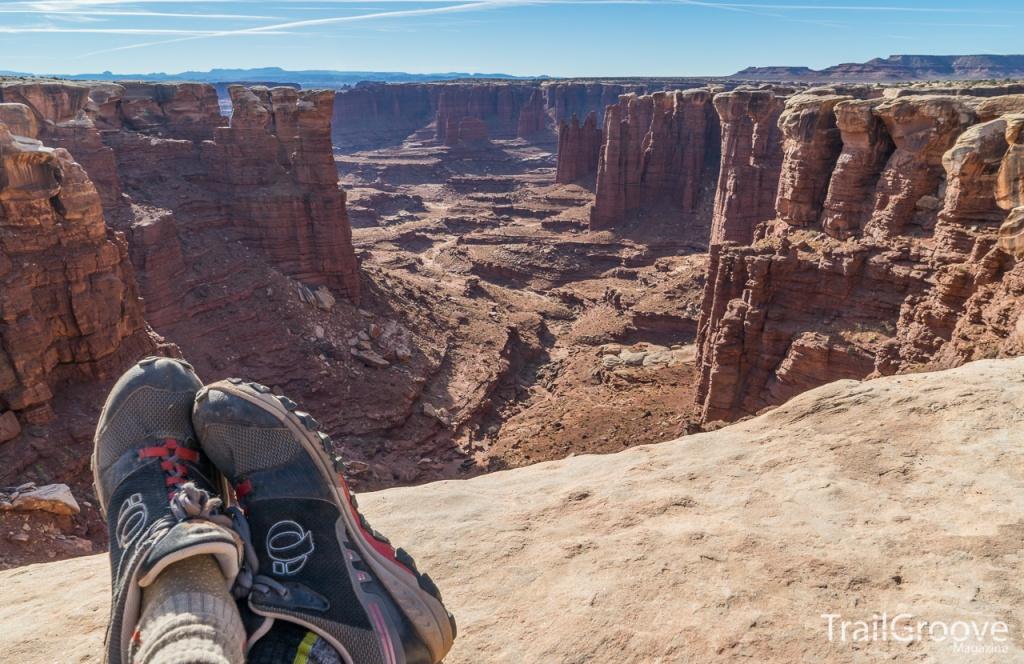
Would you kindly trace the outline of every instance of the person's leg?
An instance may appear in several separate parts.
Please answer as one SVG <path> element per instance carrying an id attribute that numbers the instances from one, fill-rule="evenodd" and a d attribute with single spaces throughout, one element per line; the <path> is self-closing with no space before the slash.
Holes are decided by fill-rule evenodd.
<path id="1" fill-rule="evenodd" d="M 238 610 L 227 594 L 241 566 L 241 543 L 228 518 L 219 514 L 220 501 L 216 494 L 219 476 L 199 448 L 191 420 L 194 397 L 201 383 L 187 363 L 165 358 L 147 358 L 127 371 L 113 387 L 98 421 L 92 464 L 96 494 L 109 526 L 112 597 L 105 661 L 109 664 L 126 664 L 133 661 L 152 662 L 241 664 L 244 640 Z M 183 655 L 186 644 L 215 659 L 190 658 Z"/>
<path id="2" fill-rule="evenodd" d="M 236 603 L 228 590 L 223 573 L 214 556 L 198 555 L 170 565 L 143 591 L 141 619 L 131 649 L 131 661 L 135 664 L 238 664 L 244 661 L 246 635 Z"/>

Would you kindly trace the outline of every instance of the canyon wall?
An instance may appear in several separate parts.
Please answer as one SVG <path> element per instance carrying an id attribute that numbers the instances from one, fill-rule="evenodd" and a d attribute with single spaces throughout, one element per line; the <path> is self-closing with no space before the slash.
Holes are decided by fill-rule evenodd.
<path id="1" fill-rule="evenodd" d="M 148 332 L 124 237 L 106 227 L 100 194 L 80 164 L 63 148 L 46 147 L 35 137 L 71 129 L 66 125 L 47 124 L 27 105 L 7 102 L 0 105 L 0 412 L 12 411 L 21 425 L 42 425 L 54 420 L 53 395 L 63 384 L 104 379 L 126 367 L 131 362 L 157 347 Z M 53 99 L 52 111 L 65 123 L 70 122 L 68 109 L 80 101 L 80 88 L 72 87 L 66 97 Z M 5 426 L 4 444 L 15 430 Z"/>
<path id="2" fill-rule="evenodd" d="M 590 112 L 582 124 L 574 113 L 570 121 L 563 121 L 559 123 L 556 179 L 557 183 L 565 184 L 580 183 L 592 187 L 597 171 L 603 139 L 602 130 L 598 127 L 596 113 Z"/>
<path id="3" fill-rule="evenodd" d="M 628 224 L 632 219 L 653 216 L 669 220 L 684 239 L 706 246 L 709 232 L 706 215 L 699 213 L 713 198 L 712 184 L 718 173 L 720 126 L 712 104 L 712 91 L 702 90 L 659 92 L 649 95 L 625 95 L 606 111 L 603 143 L 598 164 L 595 202 L 591 212 L 591 229 L 606 229 Z"/>
<path id="4" fill-rule="evenodd" d="M 231 87 L 232 113 L 230 124 L 220 116 L 212 86 L 184 84 L 138 88 L 127 85 L 122 91 L 103 88 L 103 94 L 119 100 L 100 108 L 99 118 L 104 141 L 113 151 L 124 189 L 135 203 L 171 212 L 182 226 L 230 227 L 238 240 L 262 254 L 269 262 L 284 273 L 314 286 L 324 285 L 345 296 L 358 300 L 359 282 L 343 192 L 339 189 L 332 154 L 330 131 L 334 93 L 329 91 L 298 91 L 289 87 Z M 153 215 L 136 215 L 150 223 Z"/>
<path id="5" fill-rule="evenodd" d="M 842 90 L 822 90 L 790 97 L 778 121 L 784 149 L 774 211 L 746 243 L 726 237 L 711 246 L 709 273 L 698 330 L 699 400 L 704 421 L 736 419 L 781 402 L 802 391 L 829 381 L 956 365 L 971 359 L 1021 353 L 1024 271 L 1016 262 L 1020 213 L 1020 127 L 1024 119 L 1011 111 L 1024 111 L 1020 98 L 922 95 L 858 99 Z"/>
<path id="6" fill-rule="evenodd" d="M 620 96 L 627 94 L 644 94 L 669 88 L 639 83 L 629 84 L 598 82 L 574 82 L 567 81 L 549 83 L 544 87 L 545 103 L 551 114 L 557 121 L 564 121 L 574 116 L 585 117 L 592 112 L 596 114 L 596 120 L 599 126 L 603 125 L 605 112 L 608 107 L 617 103 Z"/>
<path id="7" fill-rule="evenodd" d="M 783 97 L 771 90 L 744 90 L 720 93 L 714 97 L 714 104 L 721 126 L 721 166 L 715 194 L 710 243 L 715 244 L 727 241 L 745 244 L 752 240 L 754 226 L 774 217 L 774 205 L 782 161 L 782 141 L 778 123 L 785 101 Z"/>
<path id="8" fill-rule="evenodd" d="M 51 479 L 75 472 L 86 456 L 72 447 L 88 442 L 86 431 L 102 401 L 101 382 L 146 353 L 179 351 L 163 340 L 171 339 L 207 377 L 244 374 L 262 380 L 320 376 L 323 369 L 319 356 L 290 339 L 309 316 L 296 309 L 291 299 L 302 294 L 325 309 L 346 298 L 358 303 L 361 284 L 331 146 L 332 91 L 300 91 L 287 87 L 231 87 L 232 119 L 221 117 L 214 88 L 196 84 L 121 84 L 12 80 L 1 84 L 0 122 L 20 135 L 39 136 L 43 143 L 2 133 L 0 188 L 0 418 L 11 409 L 22 424 L 52 423 L 0 448 L 0 481 L 7 481 L 28 470 Z M 79 149 L 101 176 L 95 184 L 63 146 Z"/>
<path id="9" fill-rule="evenodd" d="M 435 120 L 435 137 L 438 142 L 448 145 L 457 144 L 459 128 L 464 118 L 475 118 L 485 122 L 489 137 L 500 139 L 514 138 L 518 136 L 521 115 L 534 98 L 537 87 L 527 84 L 438 84 L 437 108 Z M 536 133 L 535 120 L 526 122 L 532 133 Z M 536 101 L 527 113 L 536 115 Z"/>
<path id="10" fill-rule="evenodd" d="M 412 133 L 430 123 L 436 113 L 436 95 L 433 87 L 422 84 L 401 84 L 365 83 L 338 92 L 335 99 L 332 126 L 332 134 L 334 146 L 345 152 L 375 148 L 398 144 Z"/>
<path id="11" fill-rule="evenodd" d="M 107 213 L 124 209 L 116 164 L 112 150 L 104 145 L 96 121 L 100 108 L 90 97 L 91 88 L 87 84 L 67 82 L 9 80 L 0 82 L 0 102 L 22 104 L 29 108 L 35 126 L 36 136 L 48 146 L 66 148 L 84 168 L 97 189 Z"/>
<path id="12" fill-rule="evenodd" d="M 344 153 L 399 144 L 410 136 L 425 137 L 428 133 L 441 144 L 455 145 L 462 118 L 476 118 L 486 123 L 488 136 L 499 140 L 517 138 L 543 144 L 554 142 L 559 124 L 575 115 L 584 118 L 591 113 L 596 113 L 598 126 L 603 126 L 605 109 L 625 93 L 648 94 L 661 90 L 699 88 L 707 83 L 699 79 L 641 79 L 628 82 L 577 80 L 553 81 L 482 81 L 390 84 L 380 83 L 364 83 L 337 92 L 333 122 L 333 139 L 335 147 Z"/>

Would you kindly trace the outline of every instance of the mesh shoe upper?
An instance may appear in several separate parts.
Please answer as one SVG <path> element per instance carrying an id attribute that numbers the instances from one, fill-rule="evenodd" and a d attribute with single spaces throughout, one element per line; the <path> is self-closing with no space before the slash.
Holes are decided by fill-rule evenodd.
<path id="1" fill-rule="evenodd" d="M 329 442 L 309 415 L 296 410 L 292 401 L 272 396 L 265 387 L 233 380 L 216 383 L 203 389 L 197 397 L 193 419 L 204 449 L 235 489 L 247 517 L 260 574 L 268 582 L 254 584 L 249 606 L 259 614 L 287 620 L 311 628 L 357 662 L 389 664 L 434 664 L 450 646 L 453 630 L 439 600 L 419 589 L 414 570 L 406 569 L 383 542 L 375 543 L 390 553 L 382 568 L 380 561 L 371 564 L 372 553 L 342 485 L 324 448 Z M 423 640 L 424 624 L 436 632 L 434 653 Z M 443 632 L 435 627 L 437 612 L 444 618 Z M 404 584 L 388 576 L 408 576 Z M 423 603 L 437 603 L 432 612 Z"/>
<path id="2" fill-rule="evenodd" d="M 213 517 L 220 500 L 210 498 L 216 493 L 213 468 L 199 451 L 191 421 L 193 398 L 201 383 L 186 363 L 164 358 L 147 358 L 127 371 L 113 387 L 98 421 L 92 462 L 96 493 L 108 521 L 113 598 L 107 638 L 107 662 L 120 663 L 128 657 L 128 641 L 137 620 L 142 586 L 151 581 L 166 566 L 199 550 L 215 555 L 229 581 L 233 581 L 239 566 L 239 546 L 237 537 L 227 526 L 226 517 Z"/>

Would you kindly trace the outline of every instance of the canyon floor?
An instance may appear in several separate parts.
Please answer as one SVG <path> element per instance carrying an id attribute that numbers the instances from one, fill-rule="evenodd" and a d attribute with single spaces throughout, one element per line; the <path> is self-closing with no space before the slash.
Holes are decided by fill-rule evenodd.
<path id="1" fill-rule="evenodd" d="M 606 455 L 585 455 L 479 477 L 369 493 L 359 499 L 371 522 L 410 549 L 437 580 L 461 627 L 450 662 L 798 662 L 1024 662 L 1020 606 L 1024 593 L 1019 556 L 1024 540 L 1024 452 L 1017 441 L 1024 414 L 1024 359 L 976 361 L 958 369 L 860 382 L 845 380 L 817 388 L 762 416 L 715 431 Z M 97 662 L 107 615 L 108 577 L 106 556 L 100 555 L 0 572 L 0 652 L 22 663 Z M 1008 642 L 987 642 L 989 652 L 964 652 L 953 640 L 857 643 L 829 641 L 824 613 L 869 622 L 880 611 L 913 614 L 914 622 L 1003 621 L 1009 628 Z"/>
<path id="2" fill-rule="evenodd" d="M 327 311 L 309 300 L 309 294 L 219 230 L 192 229 L 182 235 L 185 253 L 196 257 L 183 278 L 189 316 L 167 316 L 156 331 L 174 341 L 207 382 L 240 373 L 297 399 L 320 419 L 343 448 L 353 486 L 360 491 L 478 474 L 584 453 L 606 453 L 671 439 L 697 430 L 694 340 L 707 259 L 698 239 L 685 240 L 646 219 L 641 231 L 591 232 L 586 225 L 593 193 L 582 186 L 554 184 L 555 157 L 551 150 L 515 139 L 453 149 L 413 135 L 403 144 L 373 151 L 336 155 L 361 266 L 363 296 L 359 305 L 340 300 Z M 24 464 L 7 470 L 19 481 L 41 477 L 70 484 L 83 509 L 82 515 L 61 520 L 45 514 L 0 512 L 0 569 L 103 550 L 107 527 L 93 502 L 87 465 L 93 422 L 110 381 L 70 387 L 60 394 L 62 418 L 7 446 L 6 452 Z M 149 223 L 145 210 L 136 210 L 142 227 Z"/>
<path id="3" fill-rule="evenodd" d="M 365 273 L 391 291 L 415 290 L 447 293 L 438 309 L 455 311 L 456 325 L 468 328 L 467 347 L 511 331 L 503 356 L 508 364 L 476 415 L 455 431 L 459 448 L 476 461 L 473 467 L 495 469 L 560 458 L 572 453 L 603 452 L 669 439 L 696 428 L 692 397 L 696 382 L 693 343 L 706 262 L 696 237 L 689 243 L 648 224 L 642 234 L 591 232 L 586 225 L 593 193 L 577 185 L 554 185 L 554 154 L 519 140 L 492 142 L 483 146 L 449 148 L 412 138 L 399 147 L 336 156 L 347 193 L 355 245 Z M 446 382 L 456 408 L 473 407 L 474 380 Z M 479 361 L 463 350 L 466 366 L 453 369 L 466 373 Z"/>

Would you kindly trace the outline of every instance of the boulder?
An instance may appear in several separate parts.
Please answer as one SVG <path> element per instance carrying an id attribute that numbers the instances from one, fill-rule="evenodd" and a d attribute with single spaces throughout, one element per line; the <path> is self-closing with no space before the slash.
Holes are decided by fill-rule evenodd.
<path id="1" fill-rule="evenodd" d="M 21 426 L 14 412 L 12 411 L 6 411 L 0 415 L 0 443 L 7 442 L 17 437 L 21 432 Z"/>
<path id="2" fill-rule="evenodd" d="M 31 484 L 19 488 L 11 494 L 0 494 L 4 499 L 0 504 L 0 510 L 4 509 L 23 512 L 40 511 L 60 515 L 77 515 L 81 510 L 70 489 L 66 484 L 51 484 L 38 487 Z"/>

